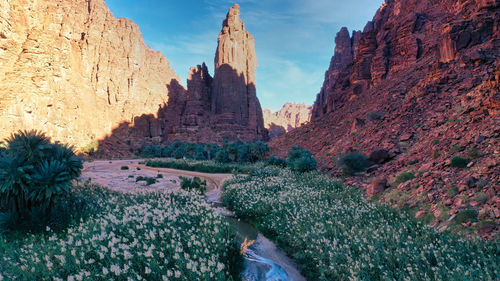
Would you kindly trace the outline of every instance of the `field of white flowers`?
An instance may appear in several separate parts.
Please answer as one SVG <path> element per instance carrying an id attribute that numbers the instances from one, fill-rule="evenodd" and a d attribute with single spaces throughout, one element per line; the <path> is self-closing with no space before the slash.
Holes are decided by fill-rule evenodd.
<path id="1" fill-rule="evenodd" d="M 172 193 L 125 194 L 115 193 L 100 187 L 88 186 L 75 188 L 74 193 L 85 193 L 85 197 L 94 199 L 99 210 L 64 229 L 59 231 L 52 230 L 48 227 L 43 233 L 28 234 L 18 237 L 20 233 L 0 237 L 0 280 L 154 280 L 234 280 L 238 277 L 240 260 L 239 249 L 229 225 L 204 203 L 200 196 L 183 191 Z"/>
<path id="2" fill-rule="evenodd" d="M 226 183 L 222 201 L 239 216 L 251 221 L 265 234 L 274 240 L 296 260 L 303 274 L 310 280 L 499 280 L 500 256 L 500 247 L 498 242 L 490 242 L 458 238 L 446 233 L 437 233 L 432 229 L 415 221 L 404 213 L 396 212 L 388 207 L 369 202 L 356 190 L 315 172 L 306 174 L 296 174 L 288 170 L 274 167 L 267 167 L 256 171 L 247 177 L 240 176 Z"/>

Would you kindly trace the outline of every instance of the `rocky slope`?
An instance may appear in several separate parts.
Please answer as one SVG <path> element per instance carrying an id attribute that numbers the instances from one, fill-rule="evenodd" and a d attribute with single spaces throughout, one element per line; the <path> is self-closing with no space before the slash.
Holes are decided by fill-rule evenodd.
<path id="1" fill-rule="evenodd" d="M 102 0 L 71 1 L 65 0 L 45 0 L 39 1 L 14 0 L 0 2 L 0 117 L 0 140 L 20 129 L 41 129 L 57 140 L 73 144 L 78 148 L 100 143 L 102 147 L 124 154 L 145 141 L 163 142 L 177 140 L 222 141 L 222 138 L 248 140 L 268 138 L 263 126 L 262 114 L 255 90 L 255 71 L 257 65 L 253 38 L 244 28 L 237 5 L 231 9 L 219 37 L 219 48 L 216 55 L 216 69 L 214 82 L 203 65 L 190 70 L 187 91 L 181 84 L 178 77 L 164 56 L 145 45 L 137 25 L 126 19 L 114 17 Z M 122 145 L 128 137 L 127 146 Z"/>
<path id="2" fill-rule="evenodd" d="M 269 130 L 269 137 L 272 139 L 285 133 L 291 131 L 296 128 L 310 121 L 311 117 L 312 106 L 308 106 L 304 104 L 286 103 L 281 109 L 275 112 L 271 112 L 268 108 L 263 110 L 264 124 L 265 128 Z"/>
<path id="3" fill-rule="evenodd" d="M 336 161 L 354 150 L 366 154 L 375 164 L 365 172 L 349 179 L 351 183 L 364 187 L 371 196 L 382 193 L 381 198 L 390 203 L 409 206 L 417 211 L 416 215 L 432 221 L 444 229 L 456 217 L 472 216 L 460 222 L 466 230 L 478 230 L 484 237 L 497 234 L 500 220 L 500 86 L 500 1 L 489 0 L 445 1 L 387 0 L 362 32 L 354 31 L 351 36 L 345 27 L 337 34 L 335 53 L 325 77 L 325 81 L 314 106 L 311 123 L 272 141 L 274 154 L 284 155 L 291 145 L 301 145 L 311 150 L 318 159 L 322 170 L 338 177 L 343 173 Z M 453 167 L 451 159 L 457 155 L 470 161 L 466 168 Z M 406 170 L 414 175 L 413 179 L 400 183 L 395 178 Z"/>

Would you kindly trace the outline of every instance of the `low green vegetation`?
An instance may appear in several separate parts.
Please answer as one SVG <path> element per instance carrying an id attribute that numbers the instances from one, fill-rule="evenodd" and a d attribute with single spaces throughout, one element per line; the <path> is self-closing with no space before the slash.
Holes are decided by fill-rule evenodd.
<path id="1" fill-rule="evenodd" d="M 406 182 L 415 178 L 415 173 L 412 171 L 408 171 L 410 170 L 406 171 L 405 171 L 398 175 L 394 181 L 393 186 L 396 187 L 400 184 Z"/>
<path id="2" fill-rule="evenodd" d="M 202 180 L 198 177 L 190 178 L 181 176 L 180 178 L 181 182 L 181 187 L 183 190 L 190 191 L 196 191 L 202 194 L 204 194 L 206 190 L 207 184 L 205 180 Z"/>
<path id="3" fill-rule="evenodd" d="M 6 139 L 0 154 L 0 214 L 2 218 L 24 223 L 31 221 L 36 222 L 39 218 L 49 216 L 57 200 L 69 192 L 73 180 L 79 176 L 83 167 L 80 159 L 75 156 L 72 147 L 51 141 L 45 134 L 35 131 L 20 131 Z"/>
<path id="4" fill-rule="evenodd" d="M 129 170 L 129 167 L 127 166 L 121 166 L 121 170 Z"/>
<path id="5" fill-rule="evenodd" d="M 438 233 L 434 230 L 415 220 L 405 212 L 398 212 L 391 208 L 368 201 L 354 188 L 344 186 L 341 182 L 315 172 L 300 174 L 287 169 L 269 166 L 255 171 L 249 176 L 238 176 L 225 184 L 222 200 L 238 216 L 254 223 L 258 229 L 271 238 L 292 257 L 296 260 L 303 274 L 310 280 L 497 280 L 499 275 L 498 268 L 500 251 L 497 243 L 491 243 L 480 240 L 458 238 L 449 233 Z"/>
<path id="6" fill-rule="evenodd" d="M 146 166 L 157 168 L 167 168 L 199 172 L 206 173 L 249 173 L 255 169 L 264 166 L 263 162 L 243 164 L 231 163 L 220 163 L 213 161 L 182 160 L 169 159 L 167 160 L 150 160 L 146 162 Z"/>
<path id="7" fill-rule="evenodd" d="M 311 171 L 316 170 L 317 164 L 316 160 L 312 156 L 311 152 L 300 147 L 295 146 L 291 148 L 288 154 L 288 167 L 294 171 L 300 172 L 302 173 Z"/>
<path id="8" fill-rule="evenodd" d="M 285 159 L 273 156 L 269 158 L 266 163 L 267 165 L 276 166 L 284 168 L 287 167 L 288 164 L 286 160 Z"/>
<path id="9" fill-rule="evenodd" d="M 367 156 L 365 154 L 358 152 L 352 152 L 345 155 L 341 156 L 338 162 L 338 164 L 342 169 L 343 173 L 347 175 L 353 175 L 357 173 L 362 172 L 369 168 L 373 163 L 369 161 Z"/>
<path id="10" fill-rule="evenodd" d="M 200 196 L 185 191 L 139 194 L 120 194 L 97 186 L 88 185 L 72 189 L 66 205 L 75 212 L 67 212 L 64 216 L 72 216 L 71 223 L 61 230 L 47 227 L 40 233 L 17 232 L 0 236 L 0 280 L 159 280 L 239 280 L 239 271 L 241 260 L 239 253 L 239 246 L 235 241 L 235 236 L 228 224 L 205 203 Z"/>
<path id="11" fill-rule="evenodd" d="M 138 182 L 142 181 L 146 182 L 147 187 L 148 186 L 156 183 L 156 178 L 150 177 L 139 176 L 136 178 L 136 182 Z"/>
<path id="12" fill-rule="evenodd" d="M 470 161 L 470 160 L 467 159 L 459 156 L 454 156 L 451 160 L 451 164 L 449 164 L 453 167 L 460 168 L 466 168 Z"/>
<path id="13" fill-rule="evenodd" d="M 140 154 L 141 157 L 173 158 L 178 159 L 201 160 L 214 160 L 221 163 L 251 163 L 264 160 L 269 152 L 269 148 L 267 144 L 261 141 L 257 141 L 253 143 L 244 143 L 239 141 L 232 143 L 225 142 L 220 146 L 214 143 L 191 143 L 175 142 L 165 145 L 146 145 L 142 147 Z"/>

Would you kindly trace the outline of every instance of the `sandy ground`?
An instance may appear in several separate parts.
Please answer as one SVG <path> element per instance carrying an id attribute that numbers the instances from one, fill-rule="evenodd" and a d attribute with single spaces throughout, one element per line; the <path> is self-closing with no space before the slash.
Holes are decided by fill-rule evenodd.
<path id="1" fill-rule="evenodd" d="M 138 163 L 145 160 L 139 159 L 132 160 L 101 160 L 90 162 L 85 162 L 83 171 L 80 180 L 86 180 L 90 178 L 92 182 L 108 187 L 113 190 L 123 192 L 153 191 L 172 190 L 180 189 L 180 183 L 179 176 L 190 177 L 199 177 L 207 181 L 207 196 L 216 202 L 221 190 L 224 181 L 232 177 L 232 174 L 211 174 L 187 171 L 163 168 L 152 168 Z M 136 182 L 135 180 L 137 176 L 149 177 L 153 177 L 157 179 L 157 183 L 147 186 L 144 181 Z M 129 170 L 121 170 L 122 166 L 127 166 Z M 157 178 L 158 174 L 162 174 L 164 178 Z"/>

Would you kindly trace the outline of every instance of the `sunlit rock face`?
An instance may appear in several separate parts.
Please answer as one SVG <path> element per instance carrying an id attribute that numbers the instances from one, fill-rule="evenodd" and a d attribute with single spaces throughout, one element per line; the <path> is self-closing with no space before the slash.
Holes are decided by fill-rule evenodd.
<path id="1" fill-rule="evenodd" d="M 44 0 L 40 1 L 22 0 L 0 1 L 0 139 L 19 129 L 41 129 L 56 139 L 80 147 L 106 136 L 123 120 L 133 121 L 134 117 L 145 113 L 156 114 L 160 105 L 168 102 L 169 92 L 167 85 L 179 79 L 164 56 L 145 45 L 138 27 L 128 19 L 116 19 L 106 6 L 103 0 L 81 1 Z"/>
<path id="2" fill-rule="evenodd" d="M 272 139 L 276 137 L 284 134 L 291 131 L 300 126 L 309 122 L 311 117 L 312 106 L 308 106 L 304 104 L 290 103 L 286 103 L 281 109 L 275 112 L 271 112 L 271 110 L 265 109 L 263 110 L 264 122 L 265 127 L 269 132 L 269 137 Z"/>
<path id="3" fill-rule="evenodd" d="M 238 5 L 231 8 L 223 25 L 216 54 L 216 67 L 214 80 L 209 74 L 205 64 L 191 69 L 186 90 L 165 56 L 145 45 L 138 26 L 129 20 L 122 18 L 116 19 L 102 0 L 73 1 L 65 0 L 12 0 L 0 2 L 0 140 L 20 129 L 40 129 L 57 140 L 69 143 L 81 148 L 98 141 L 103 148 L 122 154 L 145 142 L 159 143 L 177 140 L 186 141 L 221 142 L 225 139 L 247 141 L 267 138 L 267 132 L 263 126 L 262 112 L 255 90 L 257 65 L 253 38 L 245 29 L 240 19 Z"/>

